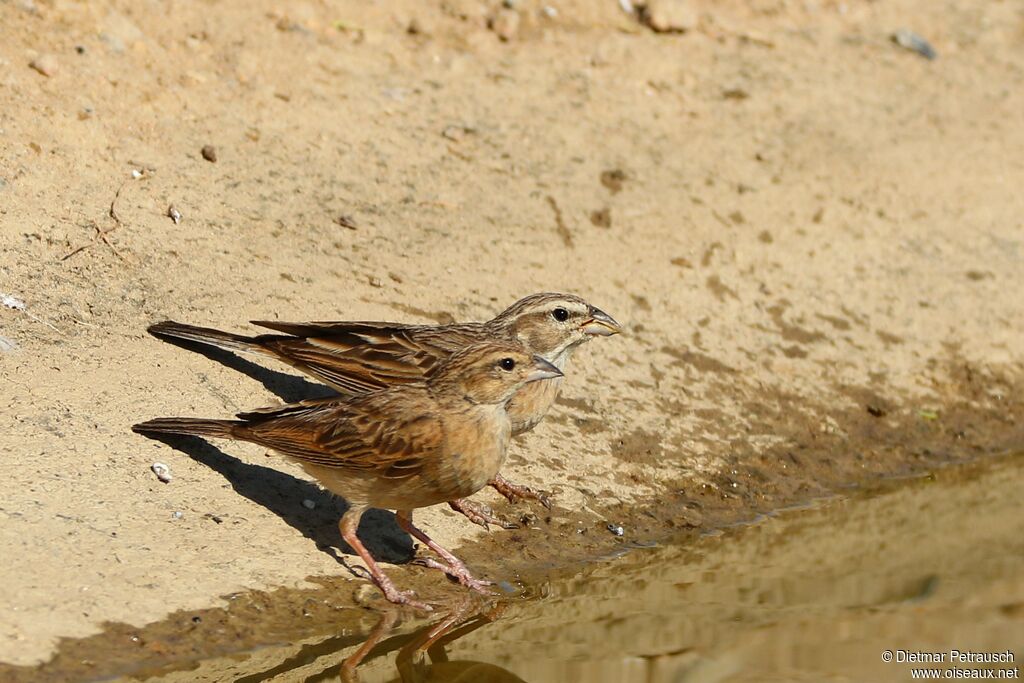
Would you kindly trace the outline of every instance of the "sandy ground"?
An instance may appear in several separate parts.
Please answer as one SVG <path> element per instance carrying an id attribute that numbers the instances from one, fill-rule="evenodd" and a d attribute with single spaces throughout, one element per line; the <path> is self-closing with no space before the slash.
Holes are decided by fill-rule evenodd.
<path id="1" fill-rule="evenodd" d="M 178 610 L 211 606 L 233 590 L 303 585 L 310 575 L 351 576 L 331 552 L 337 505 L 278 458 L 239 444 L 177 450 L 129 433 L 130 423 L 160 415 L 220 416 L 316 390 L 270 373 L 256 377 L 148 337 L 146 324 L 168 318 L 240 330 L 249 319 L 484 319 L 526 293 L 555 289 L 579 293 L 627 324 L 628 334 L 592 343 L 578 355 L 552 418 L 516 445 L 505 473 L 555 492 L 559 509 L 526 531 L 486 533 L 439 507 L 419 517 L 441 542 L 491 557 L 488 574 L 560 555 L 562 532 L 586 519 L 594 530 L 588 552 L 617 542 L 595 522 L 651 512 L 645 534 L 711 523 L 720 507 L 739 514 L 773 507 L 849 481 L 1021 447 L 1024 255 L 1024 89 L 1024 12 L 1012 2 L 692 2 L 684 33 L 656 34 L 609 2 L 516 3 L 514 11 L 465 0 L 421 3 L 0 1 L 0 292 L 24 302 L 25 309 L 0 307 L 0 614 L 0 660 L 24 665 L 48 659 L 61 638 L 84 637 L 110 621 L 141 625 Z M 385 557 L 406 560 L 412 545 L 380 514 L 365 531 Z M 940 55 L 930 62 L 889 39 L 904 26 L 928 38 Z M 156 460 L 169 464 L 175 480 L 161 485 L 148 468 Z M 400 582 L 419 570 L 391 568 Z"/>

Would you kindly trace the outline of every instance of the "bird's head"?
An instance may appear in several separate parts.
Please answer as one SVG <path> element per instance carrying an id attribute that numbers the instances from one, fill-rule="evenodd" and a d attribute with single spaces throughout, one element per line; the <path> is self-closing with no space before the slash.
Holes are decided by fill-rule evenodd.
<path id="1" fill-rule="evenodd" d="M 546 360 L 528 352 L 521 344 L 484 342 L 470 346 L 456 353 L 437 369 L 430 379 L 431 386 L 437 390 L 456 392 L 473 403 L 484 404 L 505 404 L 524 384 L 562 376 L 562 372 Z"/>
<path id="2" fill-rule="evenodd" d="M 622 331 L 622 326 L 609 315 L 576 295 L 557 293 L 542 293 L 529 296 L 515 303 L 487 324 L 518 340 L 530 351 L 548 360 L 554 360 L 560 357 L 568 350 L 572 349 L 595 336 L 610 336 Z"/>

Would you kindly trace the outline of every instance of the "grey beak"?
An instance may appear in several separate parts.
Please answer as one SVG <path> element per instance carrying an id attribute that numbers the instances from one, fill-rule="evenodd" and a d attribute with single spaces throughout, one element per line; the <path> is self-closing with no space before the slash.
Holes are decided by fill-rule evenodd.
<path id="1" fill-rule="evenodd" d="M 563 376 L 563 372 L 551 363 L 538 356 L 533 356 L 533 370 L 527 377 L 527 382 L 549 379 Z"/>
<path id="2" fill-rule="evenodd" d="M 623 329 L 621 325 L 608 314 L 595 307 L 591 307 L 589 311 L 591 317 L 582 327 L 583 332 L 588 335 L 599 336 L 609 336 L 620 333 Z"/>

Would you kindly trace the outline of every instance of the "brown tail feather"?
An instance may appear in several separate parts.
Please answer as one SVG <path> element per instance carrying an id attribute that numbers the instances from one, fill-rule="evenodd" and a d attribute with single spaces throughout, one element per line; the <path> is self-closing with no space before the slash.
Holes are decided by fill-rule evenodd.
<path id="1" fill-rule="evenodd" d="M 151 325 L 147 328 L 150 333 L 160 338 L 170 338 L 179 339 L 201 343 L 236 352 L 254 353 L 262 355 L 269 355 L 267 351 L 261 347 L 255 339 L 248 337 L 225 332 L 214 329 L 195 326 L 169 321 L 165 321 Z"/>
<path id="2" fill-rule="evenodd" d="M 132 431 L 143 434 L 167 433 L 231 439 L 235 438 L 234 429 L 244 423 L 239 421 L 172 417 L 174 418 L 160 418 L 137 424 L 132 426 Z"/>

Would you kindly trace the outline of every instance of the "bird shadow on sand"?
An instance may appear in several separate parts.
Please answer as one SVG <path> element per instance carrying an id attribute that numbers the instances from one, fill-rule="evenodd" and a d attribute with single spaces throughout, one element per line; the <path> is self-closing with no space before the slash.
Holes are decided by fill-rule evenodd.
<path id="1" fill-rule="evenodd" d="M 338 395 L 327 386 L 309 381 L 302 377 L 269 369 L 232 352 L 192 341 L 170 338 L 158 337 L 162 341 L 199 354 L 247 376 L 261 383 L 269 391 L 288 404 L 306 399 L 318 398 Z"/>
<path id="2" fill-rule="evenodd" d="M 317 548 L 351 569 L 351 563 L 337 552 L 355 556 L 354 552 L 341 538 L 337 523 L 348 507 L 344 500 L 310 482 L 272 468 L 247 463 L 227 454 L 199 437 L 167 434 L 152 434 L 147 436 L 184 453 L 222 475 L 237 493 L 269 510 L 315 543 Z M 413 539 L 398 526 L 393 513 L 372 508 L 363 515 L 357 534 L 374 558 L 393 564 L 405 564 L 415 557 Z M 316 506 L 309 510 L 304 503 L 312 500 Z"/>

